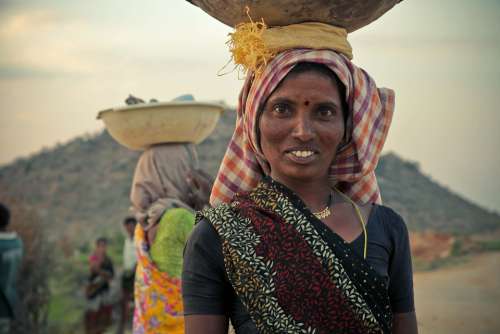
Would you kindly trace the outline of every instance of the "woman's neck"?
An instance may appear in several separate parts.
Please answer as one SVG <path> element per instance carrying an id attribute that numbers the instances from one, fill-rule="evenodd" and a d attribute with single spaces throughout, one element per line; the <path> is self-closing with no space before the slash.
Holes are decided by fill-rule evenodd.
<path id="1" fill-rule="evenodd" d="M 332 190 L 329 183 L 328 179 L 306 180 L 308 181 L 293 179 L 289 179 L 283 180 L 272 175 L 271 176 L 273 179 L 281 183 L 294 192 L 306 205 L 311 211 L 318 211 L 323 210 L 328 201 L 328 198 Z"/>

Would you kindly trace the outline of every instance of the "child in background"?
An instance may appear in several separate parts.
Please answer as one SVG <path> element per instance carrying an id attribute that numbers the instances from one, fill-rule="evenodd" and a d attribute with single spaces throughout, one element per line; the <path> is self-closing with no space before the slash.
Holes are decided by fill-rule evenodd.
<path id="1" fill-rule="evenodd" d="M 90 255 L 89 259 L 90 275 L 88 279 L 88 283 L 85 290 L 87 301 L 87 308 L 85 314 L 85 332 L 88 334 L 98 334 L 102 333 L 111 325 L 112 307 L 110 300 L 110 283 L 114 275 L 114 269 L 113 264 L 107 253 L 108 239 L 101 237 L 96 240 L 94 252 Z"/>

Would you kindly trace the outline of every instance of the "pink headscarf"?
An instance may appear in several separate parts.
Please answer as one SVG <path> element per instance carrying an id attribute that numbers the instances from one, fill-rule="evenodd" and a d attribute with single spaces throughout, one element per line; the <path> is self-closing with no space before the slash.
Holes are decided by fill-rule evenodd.
<path id="1" fill-rule="evenodd" d="M 346 57 L 330 50 L 293 49 L 282 52 L 268 64 L 261 75 L 256 79 L 249 73 L 240 94 L 235 130 L 224 157 L 212 190 L 210 201 L 212 205 L 230 201 L 235 193 L 248 191 L 254 188 L 268 170 L 266 160 L 258 145 L 257 119 L 259 110 L 278 85 L 297 63 L 308 62 L 323 64 L 332 70 L 346 87 L 346 99 L 352 121 L 351 141 L 337 153 L 335 160 L 331 166 L 329 175 L 333 186 L 337 184 L 341 189 L 354 200 L 362 203 L 381 202 L 380 192 L 374 172 L 391 123 L 394 107 L 394 91 L 384 88 L 377 88 L 374 81 L 366 72 L 349 61 Z"/>

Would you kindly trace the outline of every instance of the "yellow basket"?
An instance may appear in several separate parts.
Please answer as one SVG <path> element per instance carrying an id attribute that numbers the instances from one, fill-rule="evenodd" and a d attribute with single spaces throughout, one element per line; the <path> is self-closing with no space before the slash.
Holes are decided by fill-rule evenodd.
<path id="1" fill-rule="evenodd" d="M 287 0 L 265 0 L 261 1 L 249 0 L 187 0 L 218 20 L 232 27 L 240 23 L 249 22 L 245 7 L 250 7 L 250 15 L 254 21 L 259 21 L 262 17 L 268 26 L 281 26 L 298 23 L 316 21 L 344 28 L 350 33 L 372 22 L 381 16 L 402 0 Z"/>
<path id="2" fill-rule="evenodd" d="M 213 103 L 201 103 L 189 101 L 183 102 L 174 102 L 139 104 L 103 110 L 99 112 L 97 118 L 102 120 L 111 136 L 120 144 L 132 150 L 143 150 L 154 144 L 173 142 L 186 142 L 199 143 L 209 136 L 214 129 L 224 108 L 222 105 Z"/>

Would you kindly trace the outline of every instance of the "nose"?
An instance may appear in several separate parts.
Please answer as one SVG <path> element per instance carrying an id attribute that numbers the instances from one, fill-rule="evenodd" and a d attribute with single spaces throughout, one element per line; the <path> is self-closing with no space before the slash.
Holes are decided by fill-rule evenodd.
<path id="1" fill-rule="evenodd" d="M 293 137 L 303 142 L 308 142 L 314 138 L 314 129 L 311 120 L 307 117 L 307 113 L 298 113 L 294 120 L 294 125 L 292 133 Z"/>

